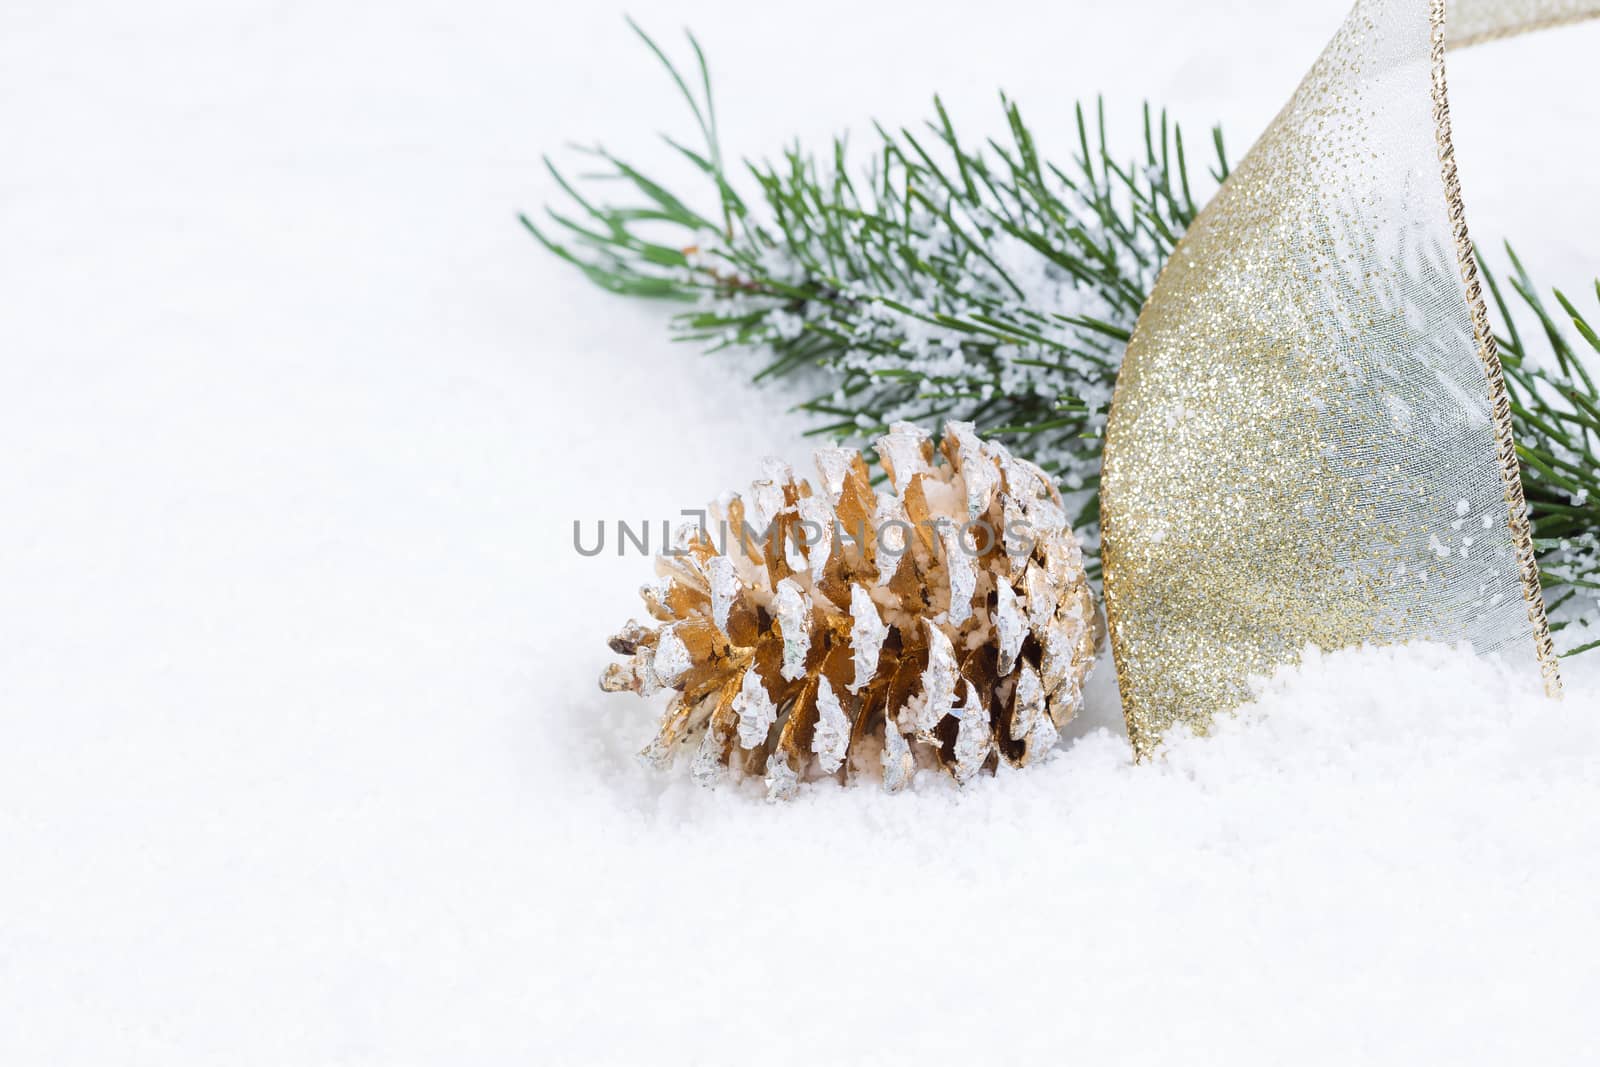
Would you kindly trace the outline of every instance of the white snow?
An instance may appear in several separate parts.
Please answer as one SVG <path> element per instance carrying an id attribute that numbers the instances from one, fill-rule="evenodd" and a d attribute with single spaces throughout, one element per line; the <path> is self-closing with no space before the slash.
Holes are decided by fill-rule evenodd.
<path id="1" fill-rule="evenodd" d="M 1553 705 L 1487 665 L 1438 649 L 1330 655 L 1276 681 L 1256 707 L 1149 766 L 1131 766 L 1107 664 L 1090 681 L 1086 710 L 1046 765 L 953 789 L 922 776 L 903 794 L 813 787 L 788 804 L 763 804 L 759 782 L 713 791 L 635 761 L 661 705 L 595 687 L 650 563 L 614 554 L 616 521 L 667 521 L 760 474 L 755 456 L 809 454 L 784 394 L 745 386 L 737 356 L 702 357 L 666 340 L 661 310 L 603 295 L 535 247 L 512 217 L 555 195 L 538 155 L 593 136 L 650 169 L 670 160 L 653 130 L 689 135 L 687 119 L 614 10 L 542 3 L 17 3 L 0 12 L 0 1030 L 0 1064 L 958 1063 L 1581 1063 L 1600 991 L 1600 661 L 1571 665 L 1567 700 Z M 959 124 L 995 130 L 1002 85 L 1063 153 L 1072 99 L 1106 91 L 1114 130 L 1144 96 L 1176 103 L 1196 142 L 1220 118 L 1236 154 L 1274 112 L 1341 17 L 1343 0 L 1302 4 L 916 5 L 815 2 L 799 20 L 791 8 L 688 0 L 633 9 L 662 38 L 693 24 L 713 60 L 726 144 L 761 154 L 849 126 L 920 121 L 936 88 Z M 1592 122 L 1591 26 L 1451 60 L 1458 148 L 1474 232 L 1486 248 L 1510 233 L 1539 278 L 1580 290 L 1595 273 Z M 573 520 L 612 535 L 600 557 L 573 551 Z"/>

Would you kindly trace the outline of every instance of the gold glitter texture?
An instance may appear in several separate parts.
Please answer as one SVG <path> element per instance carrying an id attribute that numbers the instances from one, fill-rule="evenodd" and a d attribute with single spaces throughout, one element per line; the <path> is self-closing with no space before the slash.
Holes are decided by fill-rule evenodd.
<path id="1" fill-rule="evenodd" d="M 1447 18 L 1443 0 L 1361 0 L 1276 119 L 1192 226 L 1163 271 L 1134 331 L 1113 399 L 1101 486 L 1106 608 L 1130 738 L 1143 758 L 1175 723 L 1204 732 L 1214 715 L 1248 698 L 1248 677 L 1295 661 L 1308 643 L 1325 649 L 1412 640 L 1467 641 L 1482 652 L 1535 653 L 1552 693 L 1559 687 L 1512 441 L 1509 409 L 1479 289 L 1450 142 L 1444 71 Z M 1462 25 L 1448 40 L 1458 45 L 1600 13 L 1600 0 L 1491 4 L 1462 0 L 1448 14 Z"/>

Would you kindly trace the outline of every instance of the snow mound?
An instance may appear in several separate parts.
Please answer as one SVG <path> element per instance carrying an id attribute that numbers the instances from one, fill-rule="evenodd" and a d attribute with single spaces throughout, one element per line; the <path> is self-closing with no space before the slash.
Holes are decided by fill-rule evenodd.
<path id="1" fill-rule="evenodd" d="M 613 918 L 603 939 L 573 932 L 561 955 L 570 976 L 607 1001 L 610 1018 L 640 1022 L 665 1049 L 697 1048 L 713 1028 L 726 1048 L 761 1043 L 772 1062 L 804 1062 L 820 1046 L 767 1043 L 775 988 L 804 989 L 803 1026 L 829 1049 L 874 1048 L 891 1060 L 1052 1054 L 1193 1062 L 1205 1046 L 1255 1053 L 1245 1061 L 1430 1053 L 1480 1063 L 1578 1047 L 1587 1005 L 1600 990 L 1592 958 L 1600 921 L 1591 899 L 1600 857 L 1600 694 L 1593 672 L 1573 679 L 1563 702 L 1547 701 L 1529 676 L 1442 646 L 1318 652 L 1261 684 L 1259 697 L 1204 737 L 1173 738 L 1158 761 L 1134 766 L 1125 737 L 1106 725 L 1084 731 L 1043 765 L 953 789 L 934 773 L 898 797 L 863 788 L 814 789 L 788 805 L 766 805 L 754 794 L 699 790 L 677 775 L 607 768 L 614 834 L 596 829 L 615 876 L 585 880 L 589 906 Z M 620 1058 L 638 1049 L 625 1026 L 597 1035 L 581 1013 L 550 1011 L 551 1033 L 569 1053 L 595 1045 Z M 1109 664 L 1101 665 L 1095 715 L 1115 715 Z M 649 730 L 612 721 L 610 735 Z"/>

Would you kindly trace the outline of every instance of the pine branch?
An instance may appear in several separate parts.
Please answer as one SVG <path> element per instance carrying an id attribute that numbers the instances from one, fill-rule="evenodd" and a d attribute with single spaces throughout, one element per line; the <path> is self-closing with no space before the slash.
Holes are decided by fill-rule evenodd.
<path id="1" fill-rule="evenodd" d="M 591 179 L 624 189 L 636 199 L 631 205 L 595 204 L 546 159 L 572 206 L 523 223 L 546 247 L 610 291 L 695 303 L 673 320 L 679 336 L 709 348 L 753 348 L 769 355 L 758 380 L 809 368 L 828 388 L 799 406 L 818 418 L 813 434 L 868 440 L 897 420 L 964 419 L 1053 472 L 1077 506 L 1075 525 L 1091 547 L 1097 543 L 1098 475 L 1106 410 L 1126 342 L 1157 273 L 1199 209 L 1181 130 L 1162 113 L 1144 109 L 1141 152 L 1121 160 L 1108 143 L 1103 103 L 1076 111 L 1076 152 L 1064 167 L 1045 159 L 1014 101 L 1000 97 L 1007 133 L 979 144 L 961 140 L 937 96 L 934 119 L 918 129 L 877 127 L 868 162 L 855 166 L 841 137 L 820 158 L 794 145 L 776 162 L 747 162 L 731 174 L 717 136 L 707 65 L 691 34 L 695 71 L 687 78 L 648 34 L 633 26 L 669 74 L 697 120 L 703 148 L 666 142 L 706 178 L 717 211 L 708 216 L 604 149 L 589 150 L 608 169 Z M 1493 277 L 1487 280 L 1509 335 L 1501 341 L 1533 522 L 1557 627 L 1600 616 L 1600 398 L 1581 357 L 1512 254 L 1512 289 L 1538 320 L 1556 366 L 1542 369 L 1530 359 Z M 1555 294 L 1563 313 L 1587 345 L 1600 352 L 1596 333 L 1566 297 Z M 1213 130 L 1208 190 L 1229 170 L 1220 130 Z M 735 189 L 752 184 L 758 195 L 748 202 Z"/>
<path id="2" fill-rule="evenodd" d="M 1518 453 L 1553 631 L 1559 635 L 1579 621 L 1600 622 L 1600 395 L 1585 361 L 1600 358 L 1600 337 L 1576 305 L 1559 290 L 1553 291 L 1562 317 L 1549 313 L 1513 249 L 1505 246 L 1512 273 L 1509 282 L 1516 296 L 1538 323 L 1549 357 L 1542 363 L 1530 353 L 1496 279 L 1486 268 L 1483 272 L 1506 334 L 1499 338 L 1502 365 L 1513 410 Z M 1566 656 L 1600 647 L 1600 640 L 1588 640 L 1565 649 Z M 1564 326 L 1576 333 L 1588 351 L 1579 351 Z M 1594 295 L 1600 306 L 1600 281 L 1596 281 Z"/>

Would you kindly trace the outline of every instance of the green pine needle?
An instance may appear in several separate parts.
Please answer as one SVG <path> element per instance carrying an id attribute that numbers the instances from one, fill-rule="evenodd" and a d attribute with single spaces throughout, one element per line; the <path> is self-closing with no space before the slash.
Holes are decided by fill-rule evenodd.
<path id="1" fill-rule="evenodd" d="M 739 194 L 718 139 L 708 65 L 692 34 L 693 77 L 686 77 L 653 38 L 629 21 L 691 108 L 704 148 L 666 141 L 707 180 L 717 209 L 709 216 L 614 155 L 597 148 L 588 153 L 606 168 L 587 181 L 632 194 L 633 204 L 595 203 L 551 163 L 550 169 L 576 212 L 546 211 L 551 228 L 520 218 L 542 245 L 612 293 L 695 303 L 673 320 L 680 337 L 712 348 L 755 348 L 769 354 L 758 380 L 818 367 L 830 390 L 798 405 L 818 418 L 817 434 L 865 441 L 899 420 L 964 419 L 986 434 L 1008 440 L 1057 477 L 1079 507 L 1074 522 L 1092 549 L 1097 541 L 1099 463 L 1106 412 L 1126 342 L 1156 275 L 1198 210 L 1181 130 L 1162 112 L 1143 111 L 1142 158 L 1118 159 L 1108 145 L 1103 101 L 1097 101 L 1092 122 L 1076 108 L 1076 156 L 1063 166 L 1045 159 L 1014 100 L 1000 97 L 1008 136 L 975 144 L 961 139 L 939 97 L 924 129 L 876 130 L 867 165 L 855 167 L 841 137 L 818 156 L 793 146 L 776 162 L 742 162 L 738 177 L 759 191 L 752 203 Z M 1538 355 L 1531 354 L 1495 276 L 1482 272 L 1505 333 L 1499 340 L 1540 564 L 1557 632 L 1580 620 L 1600 623 L 1600 402 L 1589 367 L 1600 353 L 1600 337 L 1575 302 L 1557 290 L 1552 314 L 1509 246 L 1510 287 L 1544 340 Z M 1211 183 L 1225 181 L 1230 169 L 1220 129 L 1214 129 Z M 1600 647 L 1591 641 L 1565 650 L 1570 655 Z"/>

